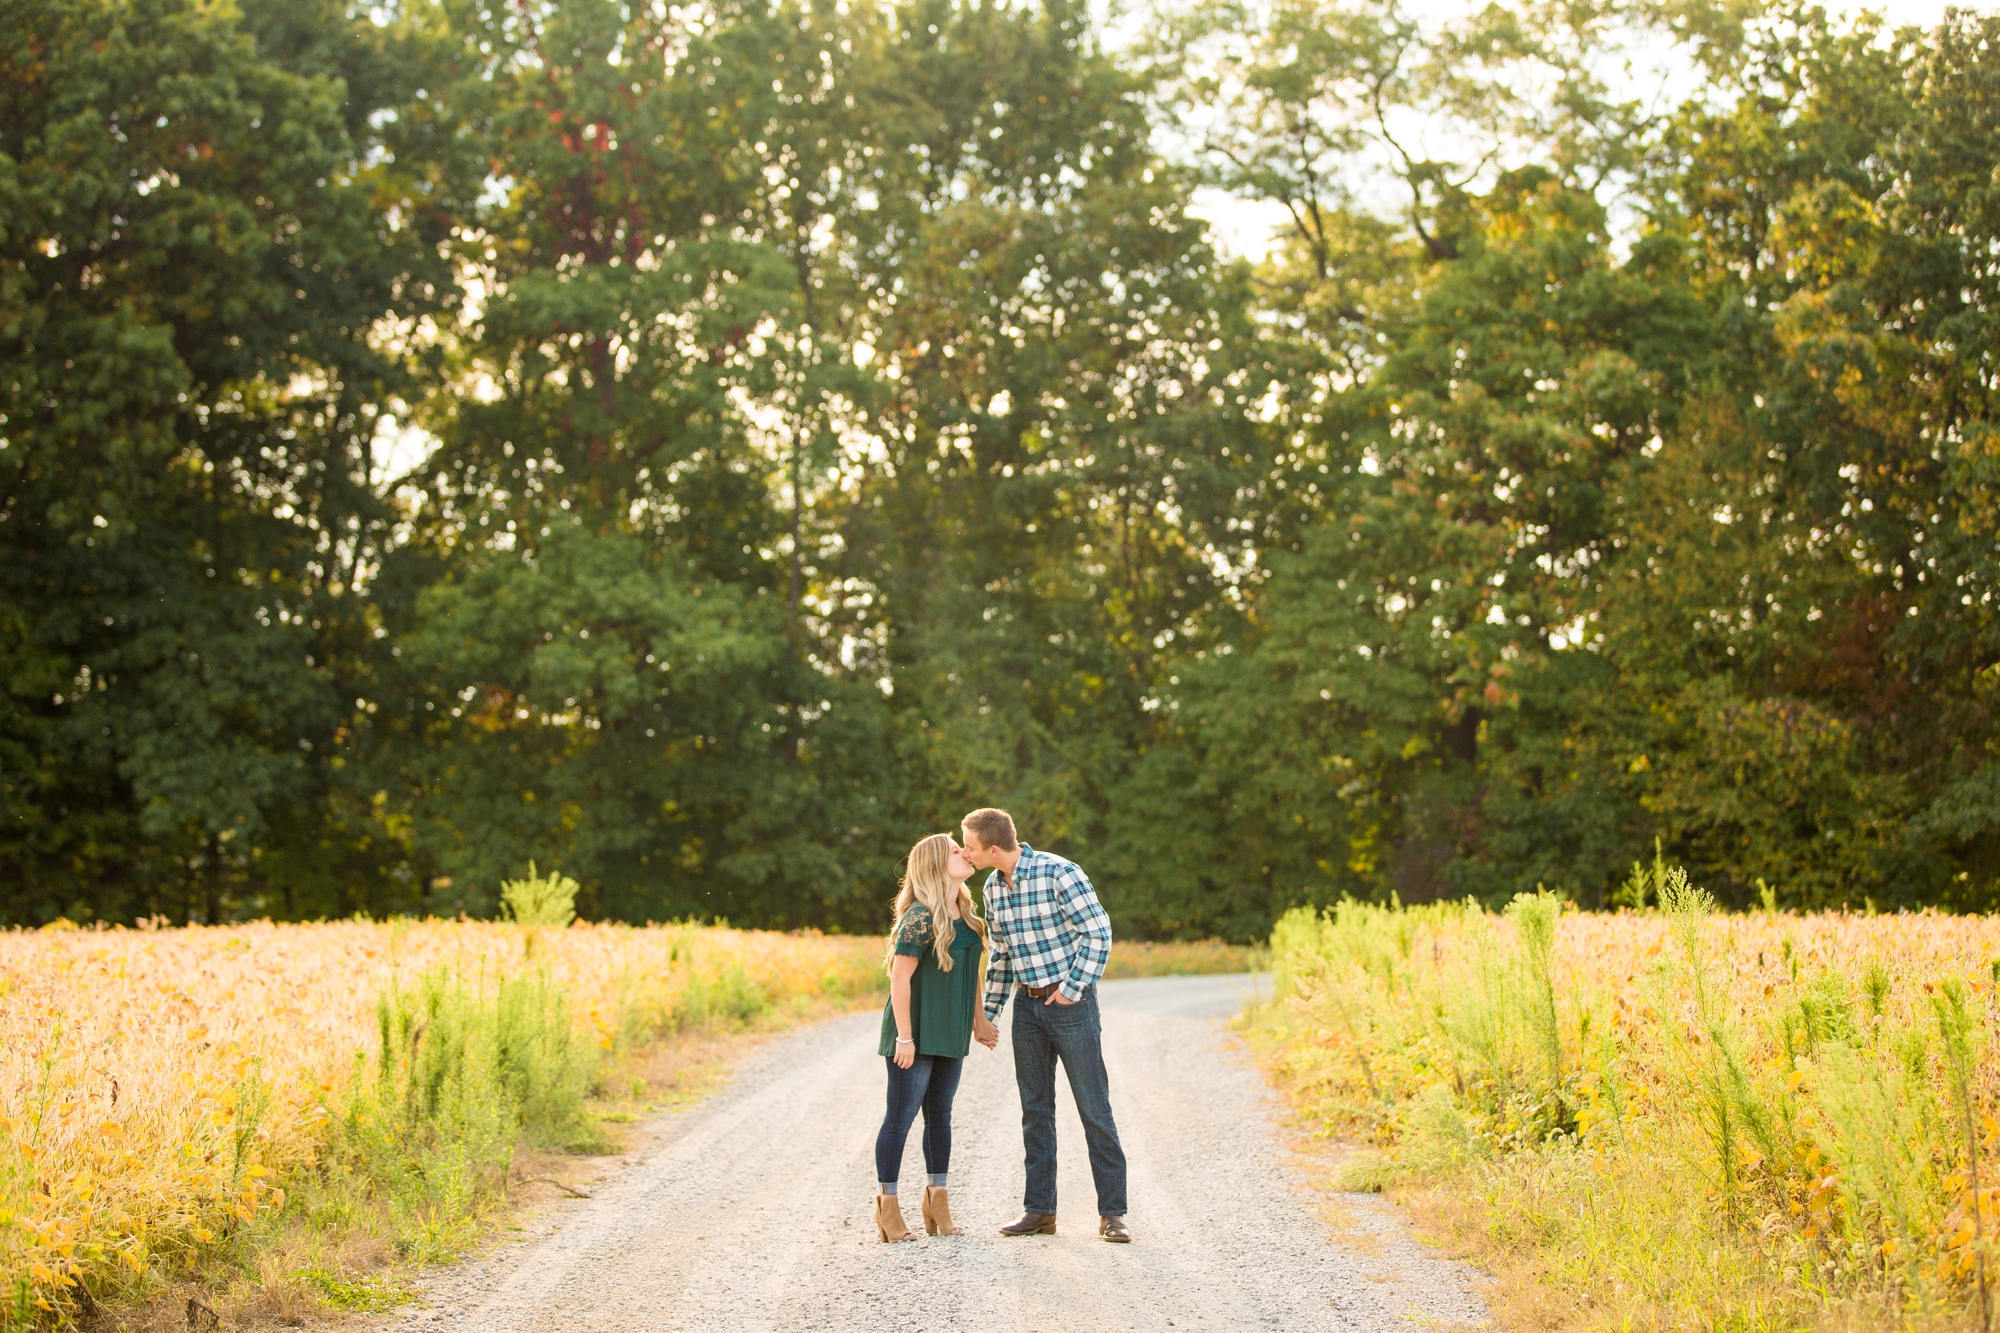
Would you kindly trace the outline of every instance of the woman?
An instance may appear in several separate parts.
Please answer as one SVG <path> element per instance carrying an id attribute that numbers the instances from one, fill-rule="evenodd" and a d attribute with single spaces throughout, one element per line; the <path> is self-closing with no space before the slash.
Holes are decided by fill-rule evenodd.
<path id="1" fill-rule="evenodd" d="M 951 1105 L 975 1029 L 984 1037 L 992 1028 L 980 1009 L 979 986 L 986 925 L 976 914 L 965 884 L 975 869 L 949 834 L 934 834 L 918 842 L 908 854 L 885 964 L 891 980 L 891 996 L 882 1021 L 879 1052 L 887 1061 L 887 1110 L 876 1144 L 877 1177 L 876 1223 L 883 1242 L 915 1239 L 907 1227 L 898 1200 L 898 1175 L 908 1134 L 919 1108 L 925 1117 L 922 1145 L 928 1179 L 921 1208 L 928 1234 L 961 1234 L 951 1221 L 947 1191 Z"/>

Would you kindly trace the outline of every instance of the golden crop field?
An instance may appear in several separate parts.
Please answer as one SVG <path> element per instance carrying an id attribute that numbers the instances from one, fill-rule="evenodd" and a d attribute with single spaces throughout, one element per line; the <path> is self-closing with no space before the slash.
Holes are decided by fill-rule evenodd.
<path id="1" fill-rule="evenodd" d="M 440 996 L 459 995 L 475 1007 L 503 994 L 511 978 L 537 978 L 531 998 L 599 1049 L 720 1014 L 741 1016 L 805 1000 L 854 997 L 880 986 L 880 940 L 680 926 L 638 928 L 580 924 L 564 929 L 434 921 L 138 930 L 58 929 L 0 934 L 0 1267 L 7 1303 L 0 1325 L 28 1327 L 76 1308 L 81 1283 L 99 1297 L 141 1290 L 155 1269 L 182 1264 L 227 1233 L 283 1206 L 287 1186 L 311 1171 L 343 1128 L 406 1128 L 364 1100 L 436 1056 L 449 1013 Z M 552 1050 L 573 1085 L 585 1067 L 557 1032 Z M 406 1070 L 381 1070 L 384 1039 L 408 1058 Z M 423 1076 L 442 1080 L 448 1071 L 425 1063 Z"/>
<path id="2" fill-rule="evenodd" d="M 1502 917 L 1457 904 L 1397 909 L 1346 903 L 1322 916 L 1293 912 L 1273 935 L 1280 1001 L 1247 1024 L 1273 1075 L 1320 1134 L 1369 1146 L 1344 1168 L 1351 1187 L 1404 1187 L 1514 1277 L 1507 1319 L 1527 1326 L 1609 1328 L 1871 1328 L 1978 1320 L 1982 1300 L 2000 1299 L 2000 1062 L 1993 983 L 2000 970 L 2000 921 L 1982 917 L 1840 913 L 1719 915 L 1677 872 L 1659 870 L 1665 908 L 1592 915 L 1526 895 Z"/>
<path id="3" fill-rule="evenodd" d="M 1256 971 L 1268 967 L 1268 952 L 1262 948 L 1237 945 L 1217 940 L 1147 942 L 1121 940 L 1116 942 L 1104 974 L 1105 980 L 1176 975 L 1204 975 Z"/>

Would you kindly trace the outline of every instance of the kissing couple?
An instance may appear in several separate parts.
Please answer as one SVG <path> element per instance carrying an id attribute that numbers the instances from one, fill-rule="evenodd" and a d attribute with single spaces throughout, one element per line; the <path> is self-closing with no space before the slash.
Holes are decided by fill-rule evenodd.
<path id="1" fill-rule="evenodd" d="M 1125 1159 L 1111 1109 L 1096 985 L 1108 961 L 1112 942 L 1110 922 L 1087 875 L 1075 863 L 1018 842 L 1014 822 L 1005 811 L 984 807 L 963 817 L 962 844 L 943 832 L 921 839 L 908 854 L 886 960 L 892 991 L 883 1016 L 879 1052 L 887 1063 L 887 1111 L 876 1141 L 876 1226 L 883 1242 L 914 1240 L 900 1208 L 898 1178 L 907 1137 L 919 1109 L 924 1119 L 922 1147 L 927 1175 L 921 1210 L 928 1235 L 962 1234 L 951 1218 L 948 1195 L 951 1109 L 971 1040 L 994 1050 L 1000 1040 L 996 1021 L 1011 995 L 1016 997 L 1011 1042 L 1023 1114 L 1026 1179 L 1023 1216 L 999 1229 L 1004 1236 L 1056 1234 L 1057 1155 L 1054 1068 L 1062 1063 L 1082 1122 L 1097 1195 L 1099 1234 L 1106 1241 L 1127 1244 Z M 988 919 L 979 918 L 965 884 L 977 869 L 990 872 L 983 888 Z M 983 998 L 979 986 L 981 954 L 987 954 Z"/>

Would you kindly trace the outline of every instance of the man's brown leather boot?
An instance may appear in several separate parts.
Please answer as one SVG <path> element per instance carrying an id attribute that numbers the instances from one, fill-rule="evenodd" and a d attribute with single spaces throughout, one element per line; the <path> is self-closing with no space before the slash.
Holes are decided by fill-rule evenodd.
<path id="1" fill-rule="evenodd" d="M 1000 1228 L 1001 1234 L 1014 1236 L 1040 1234 L 1056 1235 L 1056 1215 L 1026 1212 L 1019 1220 Z"/>
<path id="2" fill-rule="evenodd" d="M 1100 1235 L 1105 1241 L 1115 1243 L 1130 1243 L 1131 1237 L 1123 1216 L 1101 1216 L 1100 1221 Z"/>

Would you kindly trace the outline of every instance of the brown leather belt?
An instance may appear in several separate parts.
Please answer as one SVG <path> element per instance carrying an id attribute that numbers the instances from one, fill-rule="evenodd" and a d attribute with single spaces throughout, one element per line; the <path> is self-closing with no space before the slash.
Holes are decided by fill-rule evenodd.
<path id="1" fill-rule="evenodd" d="M 1019 990 L 1026 995 L 1039 999 L 1044 999 L 1057 990 L 1059 983 L 1051 983 L 1040 987 L 1023 984 L 1019 985 Z"/>

